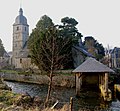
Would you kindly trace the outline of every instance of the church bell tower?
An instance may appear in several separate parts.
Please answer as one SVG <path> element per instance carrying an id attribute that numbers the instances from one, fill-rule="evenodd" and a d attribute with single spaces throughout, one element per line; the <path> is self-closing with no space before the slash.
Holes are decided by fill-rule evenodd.
<path id="1" fill-rule="evenodd" d="M 23 50 L 24 47 L 28 39 L 29 35 L 29 25 L 27 24 L 27 20 L 25 16 L 23 16 L 23 11 L 21 7 L 19 10 L 19 15 L 16 17 L 15 22 L 13 25 L 13 49 L 12 47 L 13 52 L 13 56 L 12 61 L 13 59 L 13 65 L 16 67 L 17 58 L 19 57 L 19 53 L 22 49 Z"/>

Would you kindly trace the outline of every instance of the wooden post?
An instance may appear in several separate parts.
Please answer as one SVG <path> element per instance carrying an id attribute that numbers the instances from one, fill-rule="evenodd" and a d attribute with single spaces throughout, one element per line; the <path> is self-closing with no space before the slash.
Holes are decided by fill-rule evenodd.
<path id="1" fill-rule="evenodd" d="M 101 76 L 101 85 L 103 85 L 103 73 Z"/>
<path id="2" fill-rule="evenodd" d="M 0 85 L 2 82 L 1 78 L 2 79 L 0 76 Z"/>
<path id="3" fill-rule="evenodd" d="M 116 93 L 117 89 L 116 88 L 116 84 L 114 84 L 114 98 L 116 98 Z"/>
<path id="4" fill-rule="evenodd" d="M 70 97 L 70 100 L 69 111 L 72 111 L 73 105 L 73 97 Z"/>
<path id="5" fill-rule="evenodd" d="M 114 51 L 114 68 L 117 68 L 117 64 L 116 57 L 116 48 Z"/>
<path id="6" fill-rule="evenodd" d="M 80 89 L 81 91 L 82 81 L 82 74 L 81 72 L 79 77 L 80 81 Z"/>
<path id="7" fill-rule="evenodd" d="M 101 75 L 99 73 L 99 89 L 101 85 Z"/>
<path id="8" fill-rule="evenodd" d="M 76 76 L 76 96 L 80 96 L 80 91 L 82 83 L 81 73 L 77 73 Z"/>
<path id="9" fill-rule="evenodd" d="M 105 92 L 108 93 L 108 73 L 105 73 Z"/>

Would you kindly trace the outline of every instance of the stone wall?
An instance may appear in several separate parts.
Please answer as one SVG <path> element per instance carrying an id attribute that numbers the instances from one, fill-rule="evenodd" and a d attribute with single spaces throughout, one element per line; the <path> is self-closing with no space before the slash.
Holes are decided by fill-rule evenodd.
<path id="1" fill-rule="evenodd" d="M 29 83 L 44 84 L 48 84 L 49 82 L 49 77 L 46 75 L 34 75 L 36 74 L 32 75 L 34 74 L 28 75 L 19 74 L 5 73 L 0 73 L 0 77 L 1 75 L 3 79 L 6 80 L 12 81 L 23 82 Z M 74 87 L 75 85 L 75 77 L 73 74 L 72 76 L 66 75 L 68 76 L 64 75 L 60 75 L 58 74 L 54 76 L 53 79 L 53 85 L 57 86 L 70 87 Z"/>

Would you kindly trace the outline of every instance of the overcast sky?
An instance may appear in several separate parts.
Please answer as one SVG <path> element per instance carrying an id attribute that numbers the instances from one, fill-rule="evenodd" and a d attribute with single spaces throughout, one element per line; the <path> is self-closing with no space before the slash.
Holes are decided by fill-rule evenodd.
<path id="1" fill-rule="evenodd" d="M 32 30 L 33 29 L 40 18 L 42 16 L 46 14 L 47 15 L 52 19 L 55 24 L 60 24 L 61 17 L 62 18 L 67 16 L 70 17 L 75 18 L 79 23 L 77 26 L 78 30 L 82 33 L 83 37 L 83 41 L 85 36 L 93 36 L 98 42 L 103 44 L 104 47 L 107 47 L 108 43 L 110 47 L 120 47 L 120 0 L 1 0 L 0 7 L 0 37 L 2 40 L 4 46 L 7 51 L 11 51 L 12 49 L 12 40 L 13 26 L 12 26 L 14 22 L 16 17 L 19 13 L 20 4 L 22 4 L 21 6 L 23 9 L 23 13 L 26 18 L 27 18 L 30 29 L 30 34 Z"/>

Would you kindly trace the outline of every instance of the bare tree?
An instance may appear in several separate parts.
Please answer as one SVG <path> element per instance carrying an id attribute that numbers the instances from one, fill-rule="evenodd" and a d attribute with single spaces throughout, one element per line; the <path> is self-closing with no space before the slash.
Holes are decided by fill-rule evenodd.
<path id="1" fill-rule="evenodd" d="M 47 64 L 45 64 L 46 68 L 50 74 L 50 80 L 48 89 L 48 93 L 46 98 L 46 102 L 44 103 L 47 103 L 49 99 L 51 91 L 52 85 L 52 79 L 54 71 L 59 69 L 63 66 L 61 65 L 64 65 L 64 62 L 68 62 L 69 60 L 68 61 L 69 56 L 71 53 L 68 49 L 70 48 L 69 45 L 71 42 L 72 41 L 68 38 L 63 38 L 59 37 L 58 32 L 59 31 L 54 28 L 49 28 L 51 29 L 48 29 L 44 37 L 44 41 L 42 43 L 41 49 L 43 50 L 43 54 L 45 58 L 46 61 L 47 59 Z"/>
<path id="2" fill-rule="evenodd" d="M 48 73 L 49 73 L 50 80 L 49 83 L 48 91 L 46 99 L 45 104 L 47 103 L 50 97 L 51 90 L 52 86 L 52 80 L 53 74 L 55 70 L 61 69 L 62 66 L 64 66 L 64 64 L 68 63 L 70 59 L 69 59 L 71 52 L 71 45 L 70 45 L 72 41 L 70 37 L 63 37 L 59 36 L 59 29 L 58 31 L 56 27 L 51 27 L 47 29 L 45 30 L 47 31 L 42 31 L 39 35 L 39 37 L 35 32 L 34 36 L 36 34 L 37 36 L 36 42 L 35 40 L 32 45 L 31 43 L 29 46 L 29 47 L 31 55 L 30 55 L 33 62 L 38 66 L 40 70 L 43 70 L 47 72 Z"/>

